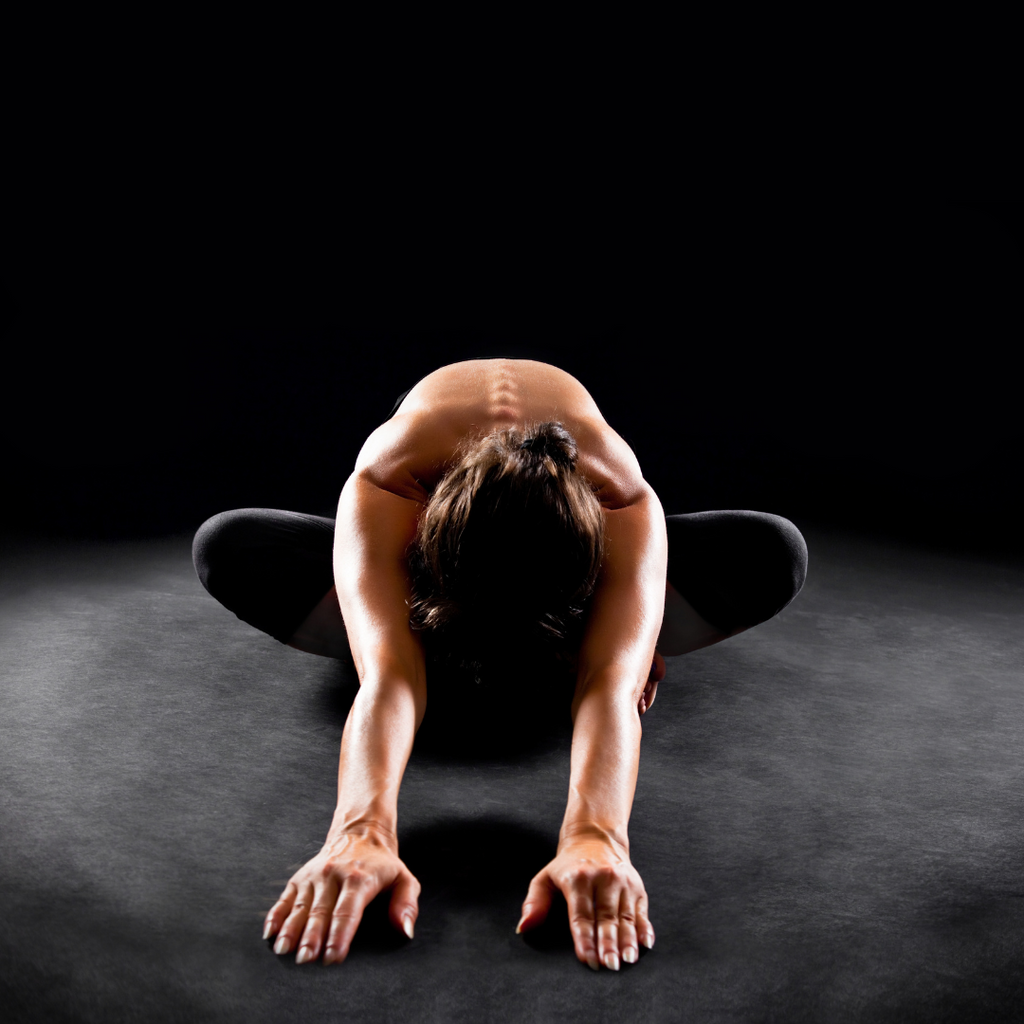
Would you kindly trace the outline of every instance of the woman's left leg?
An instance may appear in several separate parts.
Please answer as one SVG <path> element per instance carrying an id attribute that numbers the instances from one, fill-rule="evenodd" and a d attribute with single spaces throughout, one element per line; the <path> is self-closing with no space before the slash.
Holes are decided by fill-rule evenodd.
<path id="1" fill-rule="evenodd" d="M 680 655 L 723 641 L 773 617 L 797 596 L 807 576 L 807 545 L 801 533 L 790 520 L 772 514 L 743 510 L 727 510 L 668 516 L 669 565 L 664 618 L 648 685 L 640 703 L 641 713 L 653 703 L 658 683 L 666 672 L 662 655 Z"/>
<path id="2" fill-rule="evenodd" d="M 774 617 L 796 597 L 805 582 L 807 567 L 807 546 L 802 534 L 790 520 L 773 514 L 744 510 L 723 510 L 665 517 L 668 535 L 668 579 L 665 616 L 658 647 L 662 654 L 681 654 L 716 643 Z"/>

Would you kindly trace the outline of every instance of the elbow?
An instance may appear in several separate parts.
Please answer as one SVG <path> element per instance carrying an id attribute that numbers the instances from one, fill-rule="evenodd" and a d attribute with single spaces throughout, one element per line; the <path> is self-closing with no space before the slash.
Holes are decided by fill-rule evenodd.
<path id="1" fill-rule="evenodd" d="M 638 682 L 621 672 L 606 670 L 579 681 L 571 706 L 571 714 L 574 727 L 585 708 L 587 716 L 592 708 L 605 720 L 613 719 L 618 722 L 634 722 L 639 730 L 640 702 L 644 695 L 648 680 L 646 676 Z"/>

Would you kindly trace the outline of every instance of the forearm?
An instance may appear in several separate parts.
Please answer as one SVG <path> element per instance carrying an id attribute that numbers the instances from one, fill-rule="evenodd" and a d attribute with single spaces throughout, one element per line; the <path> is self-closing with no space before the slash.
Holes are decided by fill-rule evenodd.
<path id="1" fill-rule="evenodd" d="M 531 880 L 517 932 L 535 927 L 547 917 L 555 888 L 565 896 L 577 958 L 597 971 L 600 964 L 617 971 L 621 961 L 636 963 L 640 944 L 652 948 L 655 938 L 648 914 L 648 899 L 644 885 L 629 856 L 628 824 L 639 764 L 640 722 L 629 674 L 620 667 L 599 672 L 580 687 L 573 703 L 574 724 L 569 798 L 555 858 Z"/>
<path id="2" fill-rule="evenodd" d="M 338 802 L 331 833 L 348 833 L 362 828 L 395 835 L 398 791 L 416 732 L 424 716 L 426 703 L 426 674 L 422 644 L 410 629 L 408 618 L 409 585 L 404 556 L 415 529 L 417 503 L 378 488 L 353 473 L 341 494 L 336 528 L 334 559 L 336 590 L 360 687 L 344 728 L 339 763 Z"/>
<path id="3" fill-rule="evenodd" d="M 575 707 L 568 802 L 560 834 L 560 841 L 579 835 L 607 836 L 628 852 L 628 825 L 638 774 L 641 728 L 635 698 L 630 687 L 615 686 L 612 679 L 594 681 Z"/>
<path id="4" fill-rule="evenodd" d="M 402 777 L 410 755 L 415 735 L 424 713 L 426 699 L 420 699 L 414 685 L 395 679 L 385 681 L 364 681 L 354 701 L 343 732 L 339 762 L 337 806 L 331 828 L 331 834 L 356 831 L 375 831 L 395 836 L 397 826 L 397 800 Z"/>
<path id="5" fill-rule="evenodd" d="M 364 678 L 343 730 L 339 770 L 338 805 L 325 842 L 320 851 L 294 874 L 265 920 L 264 938 L 277 934 L 274 949 L 280 955 L 297 948 L 296 964 L 317 959 L 323 951 L 324 963 L 344 961 L 366 905 L 384 889 L 390 888 L 389 919 L 411 939 L 418 910 L 419 883 L 398 856 L 396 811 L 398 791 L 423 707 L 415 689 L 400 676 L 385 678 Z"/>
<path id="6" fill-rule="evenodd" d="M 649 487 L 633 505 L 606 512 L 606 552 L 578 660 L 577 688 L 572 707 L 574 725 L 569 798 L 560 839 L 579 833 L 604 834 L 628 852 L 627 829 L 638 773 L 641 728 L 637 704 L 647 682 L 664 608 L 667 538 L 661 504 Z"/>

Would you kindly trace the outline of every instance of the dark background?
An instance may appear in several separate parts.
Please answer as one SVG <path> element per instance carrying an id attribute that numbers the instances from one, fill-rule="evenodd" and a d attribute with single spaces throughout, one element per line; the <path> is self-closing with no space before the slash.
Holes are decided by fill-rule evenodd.
<path id="1" fill-rule="evenodd" d="M 389 412 L 396 396 L 438 365 L 478 355 L 520 355 L 555 363 L 579 378 L 635 452 L 668 512 L 750 507 L 787 515 L 800 525 L 840 526 L 923 544 L 1016 559 L 1024 552 L 1019 530 L 1021 218 L 1018 202 L 683 202 L 665 209 L 605 210 L 578 202 L 570 215 L 556 195 L 535 203 L 506 194 L 464 197 L 457 210 L 429 196 L 342 194 L 328 211 L 277 200 L 272 219 L 260 197 L 225 181 L 221 197 L 176 190 L 122 191 L 109 181 L 93 203 L 81 195 L 55 203 L 19 242 L 8 321 L 4 416 L 10 482 L 3 523 L 7 533 L 118 538 L 190 532 L 217 510 L 245 506 L 282 507 L 330 515 L 363 439 Z"/>

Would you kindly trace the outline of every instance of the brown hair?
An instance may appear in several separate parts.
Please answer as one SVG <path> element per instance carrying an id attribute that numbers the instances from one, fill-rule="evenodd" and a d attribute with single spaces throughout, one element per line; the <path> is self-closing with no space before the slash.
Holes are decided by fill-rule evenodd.
<path id="1" fill-rule="evenodd" d="M 447 648 L 446 653 L 479 676 L 483 666 L 514 649 L 518 653 L 541 646 L 563 652 L 579 641 L 587 601 L 593 592 L 602 560 L 604 523 L 602 509 L 588 482 L 576 472 L 577 444 L 561 423 L 548 422 L 525 429 L 503 429 L 465 443 L 458 461 L 440 481 L 419 520 L 417 534 L 408 554 L 413 588 L 410 624 Z"/>

